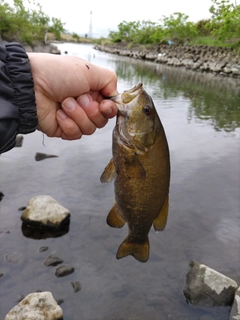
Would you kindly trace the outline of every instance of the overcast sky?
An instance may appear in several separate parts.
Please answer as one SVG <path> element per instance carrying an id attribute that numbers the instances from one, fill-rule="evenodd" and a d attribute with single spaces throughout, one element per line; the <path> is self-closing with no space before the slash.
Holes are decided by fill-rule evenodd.
<path id="1" fill-rule="evenodd" d="M 55 0 L 39 0 L 38 2 L 42 5 L 43 11 L 51 16 L 57 17 L 61 17 L 62 22 L 65 22 L 65 28 L 70 31 L 82 34 L 88 33 L 90 21 L 90 11 L 92 11 L 92 30 L 93 34 L 102 33 L 107 36 L 110 30 L 117 30 L 117 25 L 124 20 L 128 21 L 147 20 L 158 21 L 163 15 L 167 16 L 175 12 L 186 13 L 191 21 L 196 21 L 210 17 L 209 9 L 212 3 L 212 0 L 203 0 L 199 1 L 189 0 L 167 0 L 163 1 L 159 0 L 147 0 L 143 1 L 139 0 L 70 0 L 63 1 Z"/>
<path id="2" fill-rule="evenodd" d="M 159 0 L 147 0 L 143 1 L 139 0 L 67 0 L 63 1 L 59 0 L 36 0 L 36 2 L 41 4 L 44 12 L 51 17 L 60 18 L 65 25 L 66 30 L 77 33 L 82 35 L 89 32 L 90 18 L 90 13 L 92 10 L 92 29 L 93 35 L 103 36 L 107 36 L 110 30 L 113 31 L 117 30 L 117 25 L 123 21 L 151 20 L 157 22 L 163 15 L 168 16 L 175 12 L 180 12 L 188 15 L 190 21 L 196 22 L 202 19 L 210 18 L 209 9 L 213 3 L 211 0 L 202 0 L 198 1 L 194 0 L 167 0 L 163 1 Z M 13 0 L 6 0 L 7 3 Z M 234 4 L 236 0 L 231 0 Z M 240 0 L 236 1 L 239 5 Z"/>

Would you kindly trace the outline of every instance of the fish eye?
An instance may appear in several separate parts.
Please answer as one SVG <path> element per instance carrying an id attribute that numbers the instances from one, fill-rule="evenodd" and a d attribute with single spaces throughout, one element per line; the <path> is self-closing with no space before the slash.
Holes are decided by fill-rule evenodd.
<path id="1" fill-rule="evenodd" d="M 147 105 L 146 104 L 143 108 L 144 112 L 146 115 L 150 115 L 152 112 L 152 110 L 151 106 Z"/>

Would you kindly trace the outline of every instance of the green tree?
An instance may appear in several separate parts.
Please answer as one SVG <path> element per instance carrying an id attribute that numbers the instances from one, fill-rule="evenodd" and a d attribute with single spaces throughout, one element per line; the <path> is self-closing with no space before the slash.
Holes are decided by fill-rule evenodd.
<path id="1" fill-rule="evenodd" d="M 140 22 L 138 21 L 134 21 L 130 22 L 122 21 L 118 26 L 118 32 L 111 32 L 109 33 L 109 37 L 113 42 L 128 41 L 134 41 L 134 39 L 137 35 L 139 30 Z"/>
<path id="2" fill-rule="evenodd" d="M 80 37 L 77 33 L 73 33 L 72 36 L 75 40 L 76 38 L 76 41 L 80 41 Z"/>
<path id="3" fill-rule="evenodd" d="M 13 14 L 13 9 L 6 3 L 2 0 L 0 0 L 0 38 L 4 38 L 4 35 L 8 33 L 11 28 L 11 17 Z"/>
<path id="4" fill-rule="evenodd" d="M 209 18 L 208 20 L 201 20 L 196 23 L 196 30 L 198 35 L 201 36 L 209 36 L 211 32 L 211 28 L 209 24 L 210 22 Z"/>
<path id="5" fill-rule="evenodd" d="M 138 30 L 134 33 L 133 42 L 142 44 L 146 44 L 153 43 L 153 37 L 152 37 L 155 31 L 156 27 L 156 23 L 149 20 L 147 21 L 143 20 L 142 22 L 138 22 Z"/>
<path id="6" fill-rule="evenodd" d="M 60 19 L 56 18 L 52 18 L 52 24 L 49 28 L 48 31 L 53 33 L 55 36 L 57 40 L 61 40 L 61 33 L 65 31 L 64 26 L 64 25 Z"/>
<path id="7" fill-rule="evenodd" d="M 176 40 L 182 42 L 187 39 L 191 39 L 193 37 L 197 35 L 197 31 L 196 26 L 193 22 L 187 21 L 189 17 L 186 15 L 182 13 L 178 12 L 172 14 L 168 17 L 164 16 L 161 20 L 162 22 L 165 35 L 165 37 L 171 39 Z"/>
<path id="8" fill-rule="evenodd" d="M 220 40 L 224 40 L 228 39 L 228 40 L 239 37 L 240 33 L 240 6 L 232 3 L 228 0 L 212 0 L 213 4 L 209 10 L 212 15 L 212 18 L 208 26 L 212 28 L 211 34 L 218 37 Z"/>
<path id="9" fill-rule="evenodd" d="M 38 3 L 32 2 L 29 0 L 14 0 L 12 7 L 3 0 L 0 0 L 0 37 L 5 40 L 16 40 L 22 42 L 26 42 L 31 44 L 35 41 L 44 40 L 45 34 L 50 27 L 56 38 L 60 38 L 60 33 L 64 31 L 63 24 L 60 19 L 54 18 L 50 19 L 50 17 L 44 13 L 40 4 Z M 29 5 L 31 5 L 32 9 L 28 9 Z M 27 1 L 28 6 L 24 5 Z"/>

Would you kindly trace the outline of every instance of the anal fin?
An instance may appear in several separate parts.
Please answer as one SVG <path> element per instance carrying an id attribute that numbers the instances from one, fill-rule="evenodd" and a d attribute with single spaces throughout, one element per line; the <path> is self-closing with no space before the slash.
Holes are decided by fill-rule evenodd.
<path id="1" fill-rule="evenodd" d="M 153 226 L 156 232 L 157 231 L 163 231 L 166 225 L 168 217 L 169 200 L 169 196 L 167 196 L 163 206 L 158 216 L 153 222 Z"/>
<path id="2" fill-rule="evenodd" d="M 116 228 L 120 228 L 124 226 L 125 222 L 124 220 L 119 213 L 117 207 L 116 202 L 110 211 L 107 217 L 107 224 L 112 227 Z"/>
<path id="3" fill-rule="evenodd" d="M 116 256 L 117 259 L 120 259 L 129 255 L 131 255 L 137 260 L 141 262 L 145 262 L 148 260 L 149 256 L 149 252 L 150 248 L 149 243 L 149 239 L 147 238 L 145 242 L 140 243 L 130 242 L 128 236 L 122 243 L 119 247 Z"/>

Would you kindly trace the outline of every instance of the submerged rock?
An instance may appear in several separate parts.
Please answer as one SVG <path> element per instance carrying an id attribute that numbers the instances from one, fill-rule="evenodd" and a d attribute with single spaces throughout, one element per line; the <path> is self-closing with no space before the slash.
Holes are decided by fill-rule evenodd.
<path id="1" fill-rule="evenodd" d="M 74 272 L 74 268 L 71 266 L 67 265 L 63 265 L 63 266 L 58 267 L 55 272 L 55 275 L 58 277 L 63 277 L 68 275 Z"/>
<path id="2" fill-rule="evenodd" d="M 54 158 L 59 156 L 56 155 L 51 155 L 43 153 L 41 153 L 37 152 L 35 156 L 35 160 L 38 161 L 39 161 L 49 158 Z"/>
<path id="3" fill-rule="evenodd" d="M 233 280 L 201 263 L 191 261 L 190 265 L 190 269 L 186 277 L 186 286 L 184 289 L 184 294 L 186 298 L 191 304 L 201 306 L 231 306 L 233 302 L 235 290 L 237 289 L 237 283 Z"/>
<path id="4" fill-rule="evenodd" d="M 47 246 L 43 246 L 39 248 L 39 252 L 44 252 L 48 250 L 50 248 Z"/>
<path id="5" fill-rule="evenodd" d="M 23 256 L 22 253 L 17 252 L 13 252 L 6 255 L 6 261 L 12 264 L 18 264 L 22 257 Z"/>
<path id="6" fill-rule="evenodd" d="M 79 281 L 74 281 L 76 282 L 71 282 L 71 284 L 75 293 L 81 290 L 81 285 Z"/>
<path id="7" fill-rule="evenodd" d="M 51 292 L 41 292 L 39 293 L 32 293 L 27 296 L 16 306 L 7 314 L 5 320 L 18 320 L 22 319 L 37 320 L 58 320 L 63 319 L 63 313 L 61 308 L 54 299 Z"/>
<path id="8" fill-rule="evenodd" d="M 26 209 L 26 206 L 21 206 L 23 207 L 19 207 L 18 210 L 18 211 L 22 211 Z"/>
<path id="9" fill-rule="evenodd" d="M 231 310 L 229 318 L 229 320 L 240 320 L 240 287 L 236 290 L 234 300 Z"/>
<path id="10" fill-rule="evenodd" d="M 22 147 L 24 137 L 21 135 L 17 135 L 15 143 L 15 147 Z"/>
<path id="11" fill-rule="evenodd" d="M 3 199 L 4 195 L 0 190 L 0 201 Z"/>
<path id="12" fill-rule="evenodd" d="M 45 260 L 44 265 L 47 266 L 55 266 L 63 262 L 63 260 L 62 259 L 58 257 L 53 254 L 52 254 Z"/>
<path id="13" fill-rule="evenodd" d="M 54 228 L 56 229 L 61 227 L 65 223 L 69 220 L 70 214 L 69 210 L 59 204 L 56 200 L 51 197 L 47 195 L 41 195 L 34 197 L 30 200 L 26 209 L 23 213 L 21 217 L 22 221 L 26 224 L 41 228 Z"/>

